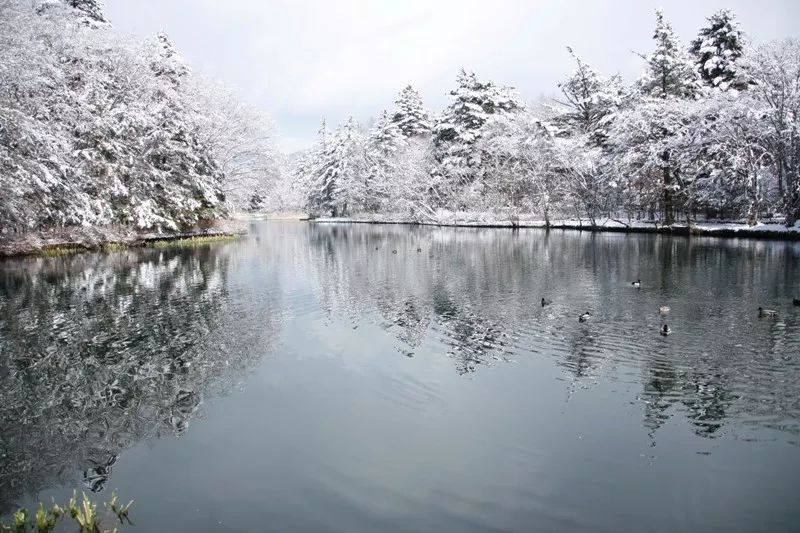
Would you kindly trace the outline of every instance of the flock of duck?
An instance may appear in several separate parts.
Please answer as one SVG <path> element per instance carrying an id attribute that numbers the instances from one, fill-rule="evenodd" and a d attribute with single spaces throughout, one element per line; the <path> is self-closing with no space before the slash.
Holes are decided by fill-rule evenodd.
<path id="1" fill-rule="evenodd" d="M 758 317 L 777 317 L 779 313 L 775 310 L 767 309 L 758 306 Z M 578 317 L 579 322 L 587 322 L 592 318 L 592 314 L 588 310 Z M 666 336 L 671 333 L 671 329 L 665 322 L 660 330 L 661 336 Z M 665 316 L 669 314 L 670 310 L 669 306 L 664 305 L 659 307 L 659 314 Z M 553 303 L 552 300 L 542 297 L 540 306 L 545 307 Z M 641 278 L 631 282 L 632 286 L 638 289 L 642 287 Z M 793 298 L 793 306 L 800 306 L 800 298 Z M 398 254 L 397 249 L 393 249 L 391 254 Z M 419 253 L 423 250 L 418 247 L 416 251 Z M 375 250 L 380 249 L 376 245 Z"/>
<path id="2" fill-rule="evenodd" d="M 775 310 L 767 309 L 758 306 L 758 317 L 777 317 L 779 313 Z M 591 312 L 587 311 L 578 317 L 579 322 L 588 322 L 592 317 Z M 660 330 L 660 334 L 663 336 L 667 336 L 671 333 L 671 329 L 665 322 Z M 665 316 L 669 314 L 670 310 L 669 306 L 664 305 L 659 307 L 659 314 Z M 552 300 L 542 297 L 541 301 L 541 305 L 543 308 L 552 304 Z M 641 289 L 641 280 L 637 279 L 636 281 L 630 282 L 632 286 L 638 289 Z M 793 298 L 793 306 L 800 306 L 800 298 Z"/>

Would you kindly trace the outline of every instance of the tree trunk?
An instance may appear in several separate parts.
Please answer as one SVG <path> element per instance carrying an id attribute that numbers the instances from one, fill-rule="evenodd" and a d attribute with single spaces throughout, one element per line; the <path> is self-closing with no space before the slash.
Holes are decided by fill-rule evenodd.
<path id="1" fill-rule="evenodd" d="M 668 165 L 670 156 L 669 151 L 664 151 L 662 155 L 662 159 L 665 165 L 663 171 L 664 199 L 664 225 L 670 225 L 674 223 L 674 206 L 672 184 L 672 175 Z"/>

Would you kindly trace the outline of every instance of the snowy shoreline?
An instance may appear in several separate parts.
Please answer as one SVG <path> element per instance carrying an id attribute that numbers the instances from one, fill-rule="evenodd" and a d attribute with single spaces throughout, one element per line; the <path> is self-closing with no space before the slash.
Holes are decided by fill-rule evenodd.
<path id="1" fill-rule="evenodd" d="M 29 233 L 11 236 L 0 235 L 0 259 L 24 256 L 45 255 L 61 255 L 65 254 L 152 246 L 167 242 L 233 238 L 247 234 L 246 224 L 235 220 L 221 220 L 214 222 L 212 227 L 165 233 L 151 232 L 138 232 L 130 228 L 120 227 L 104 227 L 96 228 L 88 227 L 68 228 Z"/>
<path id="2" fill-rule="evenodd" d="M 735 238 L 749 238 L 795 241 L 800 240 L 800 223 L 791 228 L 777 223 L 750 225 L 731 222 L 701 222 L 690 224 L 673 224 L 668 226 L 652 223 L 634 222 L 627 224 L 617 220 L 605 219 L 593 226 L 588 221 L 570 220 L 552 220 L 548 228 L 552 230 L 566 230 L 596 232 L 635 233 L 645 233 L 690 236 L 688 235 Z M 544 220 L 521 220 L 517 222 L 498 219 L 486 219 L 416 220 L 388 217 L 321 217 L 309 221 L 316 223 L 397 224 L 449 227 L 515 229 L 548 229 Z"/>

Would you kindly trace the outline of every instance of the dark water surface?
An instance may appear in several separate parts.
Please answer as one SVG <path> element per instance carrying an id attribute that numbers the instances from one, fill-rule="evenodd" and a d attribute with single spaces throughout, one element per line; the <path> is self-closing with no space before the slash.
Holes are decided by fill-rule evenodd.
<path id="1" fill-rule="evenodd" d="M 132 531 L 787 531 L 800 529 L 800 308 L 792 308 L 791 296 L 800 296 L 800 244 L 587 233 L 263 222 L 254 224 L 248 240 L 196 249 L 146 250 L 0 262 L 0 514 L 37 499 L 66 499 L 74 488 L 135 500 Z M 758 305 L 779 310 L 778 319 L 758 318 Z M 589 309 L 595 318 L 581 325 L 576 317 Z M 658 334 L 665 320 L 674 332 L 666 338 Z M 672 308 L 666 319 L 658 314 L 662 304 Z M 542 295 L 555 301 L 543 310 Z M 641 276 L 640 291 L 629 283 Z"/>

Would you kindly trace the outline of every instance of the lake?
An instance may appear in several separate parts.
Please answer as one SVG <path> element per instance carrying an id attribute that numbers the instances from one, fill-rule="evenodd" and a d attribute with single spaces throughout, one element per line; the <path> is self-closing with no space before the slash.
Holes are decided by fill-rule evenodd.
<path id="1" fill-rule="evenodd" d="M 800 243 L 554 231 L 320 224 L 254 221 L 247 239 L 210 246 L 0 261 L 0 515 L 35 501 L 66 500 L 74 489 L 133 500 L 131 531 L 712 531 L 787 531 L 800 529 L 800 310 L 792 306 L 792 295 L 800 296 Z M 758 318 L 757 306 L 778 310 L 778 318 Z M 673 330 L 669 337 L 658 334 L 664 322 Z M 594 316 L 586 323 L 577 320 L 587 310 Z"/>

